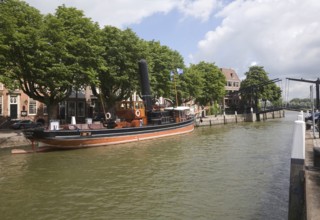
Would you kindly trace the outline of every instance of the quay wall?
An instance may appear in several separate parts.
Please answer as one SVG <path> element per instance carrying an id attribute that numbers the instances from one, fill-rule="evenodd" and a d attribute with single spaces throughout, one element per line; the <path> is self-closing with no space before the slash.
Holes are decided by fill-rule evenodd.
<path id="1" fill-rule="evenodd" d="M 270 119 L 281 118 L 285 116 L 284 111 L 285 110 L 279 110 L 277 111 L 257 114 L 253 113 L 245 114 L 224 115 L 219 115 L 215 116 L 213 115 L 200 118 L 196 118 L 196 126 L 210 126 L 222 124 L 236 123 L 243 122 L 253 122 L 261 120 L 266 120 Z"/>
<path id="2" fill-rule="evenodd" d="M 319 219 L 320 213 L 320 141 L 319 133 L 312 130 L 314 129 L 306 129 L 306 128 L 302 111 L 295 122 L 294 127 L 291 158 L 290 173 L 289 203 L 288 206 L 288 220 L 314 220 Z"/>

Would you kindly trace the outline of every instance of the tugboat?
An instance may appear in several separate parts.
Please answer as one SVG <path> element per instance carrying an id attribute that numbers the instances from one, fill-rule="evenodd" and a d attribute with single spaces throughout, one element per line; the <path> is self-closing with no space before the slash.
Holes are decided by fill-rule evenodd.
<path id="1" fill-rule="evenodd" d="M 110 113 L 106 113 L 106 121 L 98 124 L 68 124 L 64 126 L 60 126 L 58 121 L 52 122 L 48 128 L 37 128 L 27 129 L 23 131 L 25 137 L 31 141 L 34 149 L 36 144 L 39 146 L 46 146 L 46 148 L 70 149 L 75 148 L 83 148 L 101 146 L 124 143 L 128 142 L 159 138 L 191 132 L 194 130 L 194 118 L 190 111 L 190 107 L 182 106 L 165 108 L 161 110 L 153 110 L 148 74 L 147 65 L 145 60 L 139 61 L 139 68 L 142 91 L 142 97 L 143 101 L 124 101 L 117 104 L 115 113 L 117 120 L 113 120 Z"/>

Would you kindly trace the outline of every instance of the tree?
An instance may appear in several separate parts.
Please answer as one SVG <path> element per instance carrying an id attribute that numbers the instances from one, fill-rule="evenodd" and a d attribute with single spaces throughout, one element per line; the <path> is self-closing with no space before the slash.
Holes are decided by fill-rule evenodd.
<path id="1" fill-rule="evenodd" d="M 101 95 L 109 111 L 112 112 L 116 102 L 131 97 L 132 93 L 138 90 L 139 84 L 138 65 L 138 61 L 143 58 L 143 47 L 142 42 L 132 30 L 128 29 L 123 31 L 115 27 L 107 26 L 102 29 L 102 37 L 101 44 L 104 49 L 102 55 L 106 68 L 100 69 L 98 77 L 100 82 L 99 87 L 101 94 L 97 91 L 96 86 L 93 86 L 93 93 L 99 96 Z"/>
<path id="2" fill-rule="evenodd" d="M 175 93 L 171 91 L 173 91 L 173 83 L 171 77 L 171 73 L 176 73 L 176 68 L 184 68 L 184 64 L 183 57 L 176 51 L 170 49 L 169 47 L 161 45 L 160 42 L 153 41 L 149 41 L 147 44 L 147 57 L 151 88 L 153 95 L 157 97 L 161 97 L 162 96 L 168 98 L 175 99 Z"/>
<path id="3" fill-rule="evenodd" d="M 21 90 L 30 97 L 47 105 L 48 109 L 49 119 L 57 118 L 57 107 L 59 102 L 63 101 L 69 97 L 73 89 L 78 89 L 91 83 L 96 79 L 96 71 L 102 64 L 99 58 L 98 36 L 99 26 L 83 15 L 83 12 L 76 9 L 63 6 L 58 7 L 54 15 L 42 16 L 37 10 L 23 2 L 14 0 L 7 0 L 0 5 L 0 18 L 1 22 L 0 39 L 0 48 L 2 56 L 0 58 L 0 68 L 2 75 L 7 87 L 14 84 L 16 81 Z"/>
<path id="4" fill-rule="evenodd" d="M 39 11 L 34 8 L 28 6 L 26 3 L 13 0 L 8 0 L 1 3 L 0 7 L 0 63 L 1 79 L 9 89 L 16 89 L 19 85 L 16 78 L 14 78 L 14 74 L 22 74 L 22 71 L 32 66 L 31 59 L 39 54 L 37 50 L 41 42 L 39 37 L 42 26 L 42 16 Z"/>
<path id="5" fill-rule="evenodd" d="M 201 77 L 202 74 L 197 70 L 194 68 L 188 68 L 185 72 L 185 73 L 181 75 L 180 79 L 181 83 L 181 98 L 185 101 L 183 102 L 188 102 L 194 99 L 196 99 L 202 96 L 203 96 L 204 84 L 204 78 Z"/>
<path id="6" fill-rule="evenodd" d="M 203 61 L 198 64 L 194 65 L 194 64 L 190 66 L 190 71 L 197 71 L 197 74 L 200 74 L 201 77 L 203 82 L 202 91 L 201 96 L 197 97 L 197 101 L 199 101 L 201 105 L 207 105 L 209 102 L 211 106 L 212 105 L 214 101 L 221 101 L 221 100 L 225 95 L 225 91 L 226 79 L 224 75 L 220 69 L 213 63 L 207 63 Z"/>
<path id="7" fill-rule="evenodd" d="M 259 109 L 259 100 L 269 101 L 273 102 L 277 102 L 281 97 L 281 88 L 277 87 L 275 83 L 269 79 L 268 74 L 262 66 L 253 66 L 249 68 L 249 71 L 245 73 L 246 79 L 242 81 L 240 89 L 241 93 L 241 97 L 245 105 L 253 107 L 257 110 Z"/>

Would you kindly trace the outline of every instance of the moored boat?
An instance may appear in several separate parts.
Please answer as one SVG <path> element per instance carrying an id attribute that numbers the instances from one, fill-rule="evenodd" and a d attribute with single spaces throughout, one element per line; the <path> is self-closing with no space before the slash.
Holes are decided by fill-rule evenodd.
<path id="1" fill-rule="evenodd" d="M 178 117 L 167 116 L 163 116 L 158 118 L 149 118 L 152 120 L 152 124 L 142 125 L 138 119 L 133 120 L 131 124 L 126 121 L 119 123 L 121 127 L 110 128 L 105 124 L 84 124 L 68 125 L 59 130 L 39 128 L 23 130 L 26 138 L 30 139 L 33 143 L 38 142 L 45 146 L 64 149 L 69 148 L 76 148 L 91 147 L 123 143 L 158 138 L 187 133 L 193 131 L 194 127 L 194 120 L 192 116 L 185 114 L 186 110 L 187 109 L 175 108 L 174 109 L 161 112 L 167 115 L 175 115 Z M 176 115 L 184 116 L 180 118 Z M 127 124 L 126 127 L 122 125 Z M 137 121 L 139 122 L 137 127 Z"/>
<path id="2" fill-rule="evenodd" d="M 58 121 L 51 122 L 49 128 L 36 128 L 28 129 L 23 131 L 25 137 L 32 141 L 33 148 L 40 145 L 52 148 L 59 148 L 64 149 L 92 147 L 123 143 L 158 138 L 187 133 L 194 130 L 194 117 L 190 112 L 190 108 L 185 106 L 164 108 L 155 110 L 152 105 L 147 69 L 145 61 L 141 61 L 139 65 L 141 80 L 143 101 L 124 101 L 117 104 L 114 117 L 109 113 L 105 114 L 106 118 L 105 122 L 80 124 L 68 124 L 61 127 Z"/>

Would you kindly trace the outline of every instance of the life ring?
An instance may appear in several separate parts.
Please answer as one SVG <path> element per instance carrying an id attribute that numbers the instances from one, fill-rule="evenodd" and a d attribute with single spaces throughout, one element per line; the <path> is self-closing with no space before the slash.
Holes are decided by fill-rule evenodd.
<path id="1" fill-rule="evenodd" d="M 106 119 L 110 119 L 111 117 L 111 113 L 107 112 L 106 115 Z"/>
<path id="2" fill-rule="evenodd" d="M 141 111 L 137 110 L 136 109 L 135 114 L 137 117 L 140 117 L 140 112 Z"/>

